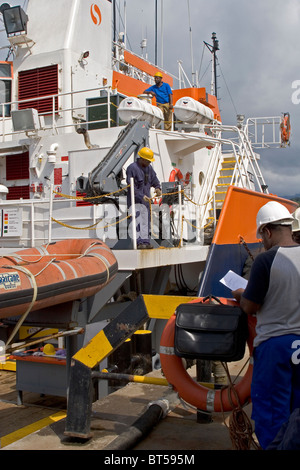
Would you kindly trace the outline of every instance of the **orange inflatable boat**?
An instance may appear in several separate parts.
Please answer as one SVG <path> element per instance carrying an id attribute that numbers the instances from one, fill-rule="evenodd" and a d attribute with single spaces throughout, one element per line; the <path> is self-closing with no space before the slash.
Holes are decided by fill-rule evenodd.
<path id="1" fill-rule="evenodd" d="M 113 253 L 101 240 L 85 239 L 70 239 L 34 248 L 22 250 L 12 254 L 0 257 L 0 319 L 21 315 L 29 310 L 33 311 L 93 295 L 99 291 L 115 277 L 118 269 L 117 261 Z"/>

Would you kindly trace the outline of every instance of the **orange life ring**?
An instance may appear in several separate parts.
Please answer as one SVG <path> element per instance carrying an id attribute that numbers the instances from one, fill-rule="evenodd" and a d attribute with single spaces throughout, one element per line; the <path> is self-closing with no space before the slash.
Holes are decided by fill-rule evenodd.
<path id="1" fill-rule="evenodd" d="M 175 182 L 177 178 L 177 181 L 182 182 L 182 181 L 187 185 L 190 181 L 191 172 L 187 172 L 184 179 L 182 172 L 177 168 L 176 168 L 172 170 L 169 177 L 169 182 Z"/>
<path id="2" fill-rule="evenodd" d="M 281 136 L 282 142 L 289 142 L 291 132 L 290 119 L 289 113 L 285 113 L 281 123 Z"/>
<path id="3" fill-rule="evenodd" d="M 234 392 L 225 387 L 220 390 L 209 389 L 193 380 L 184 367 L 182 359 L 175 355 L 174 348 L 175 324 L 176 317 L 174 313 L 166 325 L 161 336 L 160 349 L 160 359 L 163 372 L 167 380 L 177 392 L 182 399 L 191 405 L 201 410 L 220 412 L 225 411 L 231 411 L 238 403 Z M 250 401 L 250 395 L 253 367 L 252 360 L 253 344 L 253 340 L 255 336 L 255 328 L 256 318 L 248 316 L 248 324 L 249 334 L 247 342 L 250 353 L 250 359 L 247 371 L 238 383 L 234 387 L 240 403 L 242 406 Z M 221 298 L 222 303 L 226 303 L 232 305 L 236 304 L 233 300 Z M 200 298 L 190 303 L 201 302 Z"/>

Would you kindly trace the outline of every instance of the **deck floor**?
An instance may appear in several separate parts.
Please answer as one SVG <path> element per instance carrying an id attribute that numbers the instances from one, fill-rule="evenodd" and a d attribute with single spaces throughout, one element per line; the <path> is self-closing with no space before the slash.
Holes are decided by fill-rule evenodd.
<path id="1" fill-rule="evenodd" d="M 43 396 L 33 393 L 23 392 L 23 405 L 17 405 L 17 397 L 15 372 L 0 371 L 0 430 L 1 446 L 3 450 L 105 450 L 121 434 L 134 424 L 138 417 L 144 413 L 149 403 L 158 399 L 165 398 L 170 402 L 170 411 L 166 417 L 160 421 L 146 437 L 135 444 L 131 450 L 154 450 L 158 451 L 183 450 L 187 451 L 210 450 L 233 450 L 228 428 L 223 420 L 228 421 L 229 414 L 213 413 L 211 423 L 198 423 L 196 410 L 181 403 L 171 387 L 163 387 L 155 385 L 130 383 L 103 399 L 93 403 L 91 429 L 93 436 L 91 440 L 83 443 L 74 442 L 64 435 L 65 424 L 66 398 Z M 60 418 L 56 422 L 52 417 L 61 414 Z M 249 415 L 251 411 L 250 405 L 245 408 Z M 161 372 L 155 371 L 156 376 Z"/>

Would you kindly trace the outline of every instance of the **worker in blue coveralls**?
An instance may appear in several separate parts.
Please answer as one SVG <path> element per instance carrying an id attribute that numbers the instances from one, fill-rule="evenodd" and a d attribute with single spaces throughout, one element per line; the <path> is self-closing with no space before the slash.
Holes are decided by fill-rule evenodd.
<path id="1" fill-rule="evenodd" d="M 136 209 L 137 225 L 137 249 L 148 249 L 152 248 L 150 241 L 150 210 L 151 198 L 150 191 L 153 186 L 156 196 L 161 196 L 161 187 L 160 182 L 157 177 L 156 173 L 151 165 L 151 163 L 155 161 L 153 151 L 147 147 L 143 147 L 138 153 L 138 160 L 128 166 L 126 173 L 127 184 L 130 185 L 132 177 L 134 180 L 134 189 Z M 129 189 L 127 199 L 128 207 L 131 207 L 131 193 Z"/>
<path id="2" fill-rule="evenodd" d="M 299 362 L 300 332 L 300 246 L 292 239 L 292 229 L 293 217 L 285 206 L 275 201 L 270 201 L 258 211 L 256 220 L 257 224 L 257 238 L 261 238 L 266 251 L 258 255 L 253 262 L 248 283 L 245 290 L 241 289 L 232 292 L 233 296 L 239 301 L 241 307 L 247 314 L 256 315 L 257 320 L 253 354 L 254 362 L 253 375 L 251 388 L 252 412 L 252 418 L 255 423 L 255 432 L 262 449 L 267 449 L 275 438 L 283 424 L 287 422 L 292 412 L 300 407 L 300 366 Z"/>
<path id="3" fill-rule="evenodd" d="M 145 94 L 149 94 L 155 97 L 157 106 L 159 108 L 162 110 L 164 117 L 164 130 L 171 130 L 172 126 L 172 121 L 173 99 L 173 93 L 169 84 L 164 82 L 163 81 L 163 77 L 161 73 L 157 72 L 154 76 L 155 84 L 144 91 Z"/>

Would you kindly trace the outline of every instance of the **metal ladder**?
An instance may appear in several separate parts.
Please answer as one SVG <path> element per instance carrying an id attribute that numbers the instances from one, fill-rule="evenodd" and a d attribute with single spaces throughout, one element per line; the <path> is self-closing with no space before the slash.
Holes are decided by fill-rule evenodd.
<path id="1" fill-rule="evenodd" d="M 207 199 L 212 198 L 209 206 L 202 215 L 202 220 L 205 220 L 205 226 L 211 226 L 215 227 L 225 199 L 228 187 L 232 185 L 244 188 L 252 189 L 264 193 L 268 193 L 268 189 L 259 166 L 257 156 L 254 152 L 246 131 L 234 126 L 221 126 L 215 127 L 215 130 L 222 132 L 229 131 L 236 134 L 237 139 L 235 140 L 216 138 L 217 143 L 212 158 L 214 161 L 215 175 L 210 188 L 207 188 Z M 231 153 L 222 153 L 222 147 L 225 144 L 229 145 Z"/>

